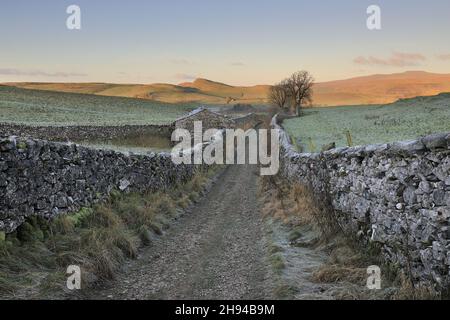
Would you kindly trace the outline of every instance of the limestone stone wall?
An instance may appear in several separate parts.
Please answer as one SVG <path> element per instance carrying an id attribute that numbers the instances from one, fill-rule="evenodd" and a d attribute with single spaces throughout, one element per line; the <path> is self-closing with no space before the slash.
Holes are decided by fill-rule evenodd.
<path id="1" fill-rule="evenodd" d="M 28 216 L 35 215 L 51 218 L 61 213 L 78 211 L 82 207 L 87 206 L 108 196 L 113 189 L 125 192 L 134 191 L 160 190 L 190 179 L 197 168 L 192 165 L 176 165 L 172 162 L 170 154 L 165 153 L 145 155 L 127 155 L 117 152 L 92 149 L 73 144 L 58 143 L 26 138 L 5 137 L 0 139 L 0 232 L 13 232 Z"/>
<path id="2" fill-rule="evenodd" d="M 313 154 L 300 154 L 295 151 L 288 136 L 278 124 L 275 116 L 271 126 L 281 130 L 280 174 L 287 179 L 308 185 L 321 201 L 328 201 L 339 224 L 346 233 L 355 237 L 364 244 L 375 244 L 380 247 L 385 261 L 401 268 L 418 283 L 432 284 L 440 290 L 449 289 L 450 280 L 450 133 L 433 135 L 412 141 L 357 147 L 334 149 L 326 152 Z"/>
<path id="3" fill-rule="evenodd" d="M 15 124 L 0 123 L 0 136 L 16 136 L 29 137 L 52 141 L 90 141 L 94 140 L 105 141 L 117 138 L 124 138 L 132 136 L 155 135 L 170 137 L 173 130 L 173 125 L 134 125 L 112 126 L 31 126 Z"/>

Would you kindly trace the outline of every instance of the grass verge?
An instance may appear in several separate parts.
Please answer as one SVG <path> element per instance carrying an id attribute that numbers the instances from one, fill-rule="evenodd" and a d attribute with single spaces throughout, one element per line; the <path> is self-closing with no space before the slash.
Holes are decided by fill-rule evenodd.
<path id="1" fill-rule="evenodd" d="M 390 299 L 409 300 L 436 299 L 440 298 L 430 288 L 412 285 L 406 276 L 395 266 L 387 265 L 382 261 L 379 248 L 373 245 L 362 248 L 355 239 L 351 239 L 345 236 L 337 224 L 330 208 L 324 203 L 318 203 L 313 194 L 304 186 L 294 183 L 287 183 L 279 177 L 266 177 L 261 179 L 260 191 L 263 201 L 263 214 L 267 217 L 279 221 L 290 230 L 286 237 L 290 247 L 304 247 L 316 249 L 326 253 L 327 257 L 325 262 L 313 270 L 310 278 L 312 282 L 325 285 L 334 299 Z M 268 251 L 269 255 L 269 261 L 275 274 L 281 275 L 275 290 L 275 296 L 282 299 L 287 298 L 293 298 L 295 291 L 291 283 L 282 282 L 282 273 L 283 267 L 286 263 L 283 259 L 283 251 L 274 243 L 270 243 Z M 380 266 L 382 278 L 382 290 L 370 290 L 366 287 L 368 275 L 367 268 L 373 265 Z M 309 237 L 308 235 L 316 233 L 318 237 Z"/>

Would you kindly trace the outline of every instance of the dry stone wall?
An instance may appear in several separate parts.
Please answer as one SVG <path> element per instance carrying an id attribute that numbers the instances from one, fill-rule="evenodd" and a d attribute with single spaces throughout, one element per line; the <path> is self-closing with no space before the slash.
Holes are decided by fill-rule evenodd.
<path id="1" fill-rule="evenodd" d="M 112 126 L 33 126 L 14 124 L 0 123 L 0 136 L 16 136 L 29 137 L 52 141 L 89 141 L 96 140 L 105 141 L 117 138 L 125 138 L 131 136 L 158 135 L 170 137 L 174 128 L 173 124 L 167 125 L 134 125 Z"/>
<path id="2" fill-rule="evenodd" d="M 271 126 L 281 130 L 280 174 L 287 179 L 308 185 L 322 201 L 328 201 L 339 224 L 346 233 L 355 237 L 365 244 L 374 244 L 378 246 L 385 261 L 403 269 L 417 283 L 431 284 L 440 290 L 449 290 L 450 281 L 450 134 L 436 134 L 412 141 L 359 147 L 341 148 L 314 154 L 300 154 L 295 151 L 288 136 L 278 124 L 275 116 Z"/>
<path id="3" fill-rule="evenodd" d="M 0 232 L 12 232 L 28 217 L 34 215 L 51 218 L 61 213 L 78 211 L 81 207 L 87 206 L 108 196 L 112 190 L 119 190 L 124 192 L 133 191 L 140 192 L 150 190 L 161 190 L 191 178 L 197 168 L 192 165 L 176 165 L 172 162 L 170 154 L 166 153 L 143 155 L 128 155 L 112 151 L 92 149 L 73 144 L 57 143 L 34 139 L 8 137 L 0 139 Z"/>

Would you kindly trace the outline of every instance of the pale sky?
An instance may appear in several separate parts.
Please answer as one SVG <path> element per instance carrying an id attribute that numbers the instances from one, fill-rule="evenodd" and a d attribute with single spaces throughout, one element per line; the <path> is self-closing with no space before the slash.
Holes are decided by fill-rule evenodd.
<path id="1" fill-rule="evenodd" d="M 318 82 L 378 73 L 389 73 L 417 70 L 450 74 L 450 0 L 419 0 L 308 0 L 97 0 L 2 0 L 0 4 L 0 82 L 19 81 L 146 83 L 162 82 L 179 83 L 201 77 L 236 85 L 272 84 L 299 69 L 306 69 L 314 75 Z M 366 28 L 366 8 L 372 4 L 380 5 L 382 30 L 372 32 Z M 66 25 L 66 7 L 76 3 L 81 9 L 81 30 L 67 30 Z"/>

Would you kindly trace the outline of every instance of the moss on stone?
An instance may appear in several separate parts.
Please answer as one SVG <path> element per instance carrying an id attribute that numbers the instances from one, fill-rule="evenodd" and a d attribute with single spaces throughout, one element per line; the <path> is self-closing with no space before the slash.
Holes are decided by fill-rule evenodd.
<path id="1" fill-rule="evenodd" d="M 18 142 L 16 146 L 17 148 L 18 149 L 23 150 L 27 149 L 27 144 L 24 142 L 19 142 L 19 144 Z"/>

